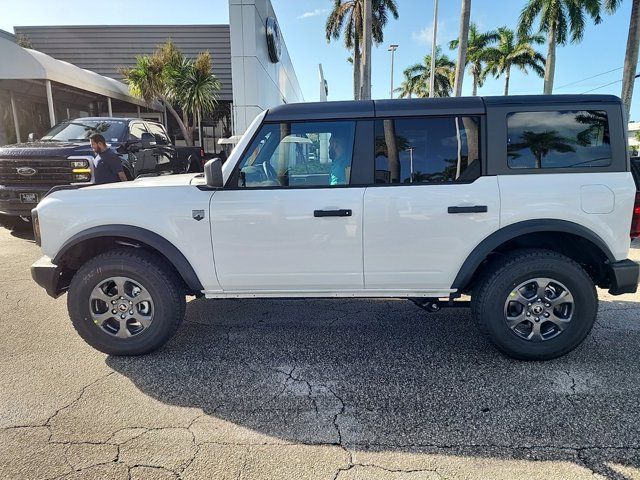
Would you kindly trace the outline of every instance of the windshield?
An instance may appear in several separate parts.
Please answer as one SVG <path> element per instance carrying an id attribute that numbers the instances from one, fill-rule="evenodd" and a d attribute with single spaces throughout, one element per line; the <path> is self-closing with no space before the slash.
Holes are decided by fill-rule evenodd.
<path id="1" fill-rule="evenodd" d="M 79 141 L 88 140 L 91 135 L 95 133 L 99 133 L 103 135 L 107 143 L 120 141 L 123 137 L 126 129 L 126 121 L 108 120 L 109 121 L 96 120 L 84 120 L 80 119 L 78 120 L 66 121 L 59 124 L 54 127 L 42 137 L 41 141 Z"/>

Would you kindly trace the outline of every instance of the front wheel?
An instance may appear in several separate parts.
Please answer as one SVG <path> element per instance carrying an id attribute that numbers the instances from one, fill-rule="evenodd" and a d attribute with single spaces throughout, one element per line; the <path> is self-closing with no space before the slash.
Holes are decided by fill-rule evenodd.
<path id="1" fill-rule="evenodd" d="M 491 265 L 479 282 L 472 300 L 472 313 L 482 333 L 500 350 L 508 355 L 521 360 L 548 360 L 564 355 L 579 345 L 592 329 L 597 313 L 598 302 L 596 290 L 592 280 L 582 267 L 571 259 L 556 252 L 544 250 L 522 250 L 508 253 Z"/>
<path id="2" fill-rule="evenodd" d="M 129 248 L 121 248 L 108 251 L 91 259 L 76 272 L 70 285 L 67 300 L 69 313 L 75 329 L 86 342 L 99 351 L 114 355 L 138 355 L 148 353 L 162 346 L 174 334 L 184 317 L 186 305 L 184 288 L 178 276 L 167 263 L 151 252 Z"/>

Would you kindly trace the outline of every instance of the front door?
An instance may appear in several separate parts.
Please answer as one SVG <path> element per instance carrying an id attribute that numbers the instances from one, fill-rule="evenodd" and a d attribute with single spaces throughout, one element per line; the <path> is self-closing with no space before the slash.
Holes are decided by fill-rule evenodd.
<path id="1" fill-rule="evenodd" d="M 464 261 L 478 243 L 498 229 L 500 210 L 499 190 L 496 177 L 480 176 L 480 117 L 446 117 L 385 119 L 376 121 L 375 132 L 376 157 L 375 162 L 375 185 L 367 188 L 364 204 L 364 256 L 365 288 L 370 289 L 409 290 L 448 290 Z"/>
<path id="2" fill-rule="evenodd" d="M 210 214 L 216 274 L 224 291 L 260 290 L 276 292 L 329 292 L 337 290 L 358 290 L 363 288 L 362 225 L 364 187 L 349 187 L 356 122 L 350 121 L 274 123 L 263 125 L 223 190 L 216 192 L 211 199 Z"/>

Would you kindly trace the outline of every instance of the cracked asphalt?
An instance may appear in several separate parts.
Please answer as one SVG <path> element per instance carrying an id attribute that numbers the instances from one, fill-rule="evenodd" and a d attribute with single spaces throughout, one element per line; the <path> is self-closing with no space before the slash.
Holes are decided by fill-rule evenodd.
<path id="1" fill-rule="evenodd" d="M 450 309 L 429 315 L 405 300 L 193 300 L 188 303 L 186 321 L 172 341 L 158 353 L 138 358 L 109 357 L 91 349 L 75 334 L 66 311 L 66 296 L 53 301 L 30 278 L 29 265 L 41 255 L 28 233 L 12 234 L 0 228 L 0 479 L 29 479 L 350 479 L 640 479 L 640 294 L 612 297 L 600 291 L 600 312 L 594 332 L 579 349 L 554 362 L 524 363 L 501 356 L 480 337 L 465 309 Z M 640 244 L 635 244 L 631 256 L 640 261 Z"/>

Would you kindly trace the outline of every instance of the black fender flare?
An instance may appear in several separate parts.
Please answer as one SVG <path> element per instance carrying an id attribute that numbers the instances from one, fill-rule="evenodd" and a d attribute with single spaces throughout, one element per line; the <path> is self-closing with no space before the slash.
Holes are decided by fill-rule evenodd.
<path id="1" fill-rule="evenodd" d="M 487 237 L 474 248 L 461 267 L 452 285 L 452 289 L 462 290 L 467 286 L 477 269 L 490 253 L 503 244 L 518 237 L 526 234 L 539 232 L 560 233 L 569 233 L 588 240 L 601 250 L 609 262 L 615 262 L 615 257 L 605 242 L 594 232 L 583 226 L 570 221 L 555 219 L 538 219 L 524 221 L 509 225 L 498 230 Z"/>
<path id="2" fill-rule="evenodd" d="M 114 224 L 100 226 L 87 229 L 73 236 L 64 243 L 52 261 L 57 266 L 66 253 L 75 246 L 87 240 L 103 237 L 120 237 L 143 243 L 156 250 L 166 258 L 178 272 L 190 290 L 194 292 L 199 292 L 204 289 L 192 266 L 177 247 L 167 240 L 158 234 L 143 228 L 129 225 L 125 225 Z"/>

